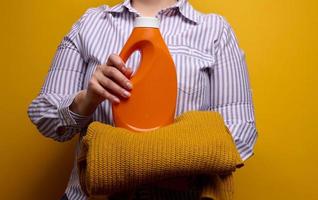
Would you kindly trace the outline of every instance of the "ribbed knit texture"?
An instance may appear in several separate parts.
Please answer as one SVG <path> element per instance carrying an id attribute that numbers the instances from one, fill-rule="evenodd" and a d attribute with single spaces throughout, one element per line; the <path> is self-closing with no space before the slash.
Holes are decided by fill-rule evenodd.
<path id="1" fill-rule="evenodd" d="M 80 152 L 78 156 L 78 167 L 81 186 L 84 192 L 88 195 L 109 195 L 117 192 L 130 190 L 139 186 L 168 178 L 199 175 L 205 174 L 211 177 L 210 181 L 203 183 L 201 197 L 216 199 L 232 199 L 233 193 L 232 173 L 238 167 L 244 166 L 238 153 L 232 137 L 224 123 L 223 119 L 218 112 L 204 111 L 190 111 L 183 114 L 177 118 L 173 124 L 160 128 L 156 130 L 143 133 L 139 133 L 120 128 L 116 128 L 99 122 L 94 122 L 89 125 L 87 133 L 82 140 Z"/>

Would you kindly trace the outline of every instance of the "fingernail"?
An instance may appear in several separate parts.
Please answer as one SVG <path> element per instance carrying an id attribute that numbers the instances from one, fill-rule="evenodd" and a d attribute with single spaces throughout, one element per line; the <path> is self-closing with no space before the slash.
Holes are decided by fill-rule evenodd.
<path id="1" fill-rule="evenodd" d="M 126 83 L 126 84 L 129 89 L 132 89 L 132 84 L 129 82 Z"/>
<path id="2" fill-rule="evenodd" d="M 120 103 L 120 100 L 118 98 L 114 98 L 114 100 L 116 103 Z"/>
<path id="3" fill-rule="evenodd" d="M 125 91 L 124 92 L 124 96 L 126 97 L 130 97 L 131 94 L 129 92 Z"/>

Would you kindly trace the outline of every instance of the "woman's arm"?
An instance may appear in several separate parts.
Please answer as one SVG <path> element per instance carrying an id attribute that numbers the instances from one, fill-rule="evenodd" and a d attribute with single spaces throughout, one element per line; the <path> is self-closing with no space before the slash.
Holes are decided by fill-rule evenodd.
<path id="1" fill-rule="evenodd" d="M 106 64 L 98 65 L 89 81 L 87 88 L 84 88 L 83 84 L 86 71 L 86 63 L 83 57 L 85 50 L 82 46 L 83 41 L 80 37 L 81 33 L 88 30 L 81 30 L 87 18 L 94 15 L 89 13 L 100 11 L 98 9 L 89 9 L 73 27 L 70 32 L 63 40 L 59 46 L 54 58 L 52 64 L 45 82 L 38 97 L 31 102 L 28 111 L 29 117 L 43 135 L 50 137 L 58 141 L 63 141 L 71 139 L 77 133 L 85 129 L 90 121 L 92 115 L 99 104 L 105 100 L 111 101 L 112 103 L 119 102 L 119 97 L 128 98 L 131 94 L 126 90 L 130 90 L 132 86 L 128 78 L 132 73 L 131 69 L 126 68 L 125 64 L 118 55 L 112 54 L 108 57 Z M 94 26 L 87 26 L 93 29 Z"/>
<path id="2" fill-rule="evenodd" d="M 69 107 L 78 92 L 82 89 L 86 65 L 80 53 L 81 47 L 78 36 L 79 31 L 89 11 L 88 11 L 74 24 L 71 30 L 63 39 L 56 52 L 49 71 L 44 84 L 41 89 L 40 94 L 30 103 L 28 110 L 28 115 L 32 122 L 36 125 L 38 129 L 44 136 L 52 138 L 58 141 L 65 141 L 70 139 L 84 127 L 89 122 L 89 117 L 77 115 L 69 110 Z"/>
<path id="3" fill-rule="evenodd" d="M 252 99 L 252 92 L 250 86 L 249 78 L 244 53 L 239 47 L 235 34 L 227 21 L 220 15 L 222 27 L 223 26 L 221 35 L 216 47 L 216 62 L 214 70 L 211 74 L 211 110 L 220 112 L 224 119 L 226 124 L 230 131 L 234 139 L 239 152 L 243 160 L 244 160 L 253 155 L 253 150 L 257 137 L 257 133 L 254 116 L 254 109 Z"/>

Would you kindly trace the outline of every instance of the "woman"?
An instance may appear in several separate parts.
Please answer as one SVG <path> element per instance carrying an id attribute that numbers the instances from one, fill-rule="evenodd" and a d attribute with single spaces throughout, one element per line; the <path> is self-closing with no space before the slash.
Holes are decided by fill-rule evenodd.
<path id="1" fill-rule="evenodd" d="M 42 134 L 61 142 L 69 140 L 78 133 L 85 133 L 85 129 L 91 121 L 100 121 L 112 125 L 111 103 L 119 103 L 121 98 L 129 98 L 132 87 L 128 78 L 136 70 L 139 57 L 136 53 L 125 64 L 118 55 L 133 27 L 133 22 L 136 16 L 154 16 L 160 19 L 160 30 L 167 44 L 176 65 L 178 78 L 178 94 L 176 116 L 190 110 L 211 110 L 220 112 L 233 136 L 238 150 L 243 160 L 253 155 L 253 149 L 257 136 L 254 118 L 254 111 L 248 74 L 243 51 L 239 48 L 235 35 L 230 25 L 222 16 L 214 14 L 203 14 L 195 10 L 187 0 L 127 0 L 113 7 L 103 6 L 97 8 L 89 9 L 74 25 L 59 46 L 46 80 L 38 97 L 34 99 L 29 107 L 28 113 L 31 120 Z M 87 199 L 80 187 L 75 162 L 69 182 L 63 198 L 72 200 Z M 147 189 L 140 189 L 134 194 L 140 198 L 152 198 L 146 195 Z M 190 195 L 181 197 L 191 199 Z M 170 199 L 166 195 L 165 199 Z"/>

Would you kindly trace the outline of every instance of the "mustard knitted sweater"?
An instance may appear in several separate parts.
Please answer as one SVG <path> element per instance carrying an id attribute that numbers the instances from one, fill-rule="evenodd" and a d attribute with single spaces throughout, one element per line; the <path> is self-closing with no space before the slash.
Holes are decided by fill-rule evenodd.
<path id="1" fill-rule="evenodd" d="M 81 186 L 83 190 L 88 196 L 101 195 L 109 195 L 117 192 L 130 190 L 144 184 L 148 184 L 168 178 L 200 175 L 205 174 L 212 178 L 202 188 L 201 197 L 213 199 L 232 199 L 233 195 L 233 190 L 232 173 L 238 167 L 244 166 L 238 153 L 232 137 L 221 116 L 218 112 L 204 111 L 191 111 L 183 114 L 177 118 L 173 124 L 151 131 L 144 133 L 137 133 L 121 128 L 117 128 L 98 122 L 94 122 L 89 125 L 87 133 L 81 141 L 80 152 L 78 156 L 78 168 Z"/>

